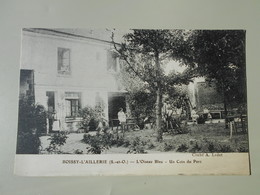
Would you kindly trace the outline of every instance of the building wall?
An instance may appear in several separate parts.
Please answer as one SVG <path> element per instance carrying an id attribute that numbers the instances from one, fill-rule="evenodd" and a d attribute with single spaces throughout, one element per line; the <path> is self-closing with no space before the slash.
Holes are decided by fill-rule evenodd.
<path id="1" fill-rule="evenodd" d="M 111 45 L 104 43 L 102 44 L 96 41 L 90 41 L 74 40 L 72 39 L 39 34 L 28 32 L 24 32 L 22 43 L 22 50 L 21 69 L 34 69 L 35 85 L 58 86 L 69 86 L 95 88 L 105 88 L 112 91 L 117 89 L 116 83 L 112 75 L 107 72 L 107 51 L 111 49 Z M 71 52 L 71 76 L 62 76 L 58 74 L 57 70 L 58 58 L 57 51 L 59 47 L 62 48 L 68 48 Z M 96 79 L 101 78 L 103 79 Z"/>
<path id="2" fill-rule="evenodd" d="M 195 94 L 196 104 L 197 110 L 203 111 L 203 109 L 208 108 L 206 109 L 213 110 L 222 110 L 223 108 L 223 96 L 217 91 L 216 86 L 214 83 L 211 83 L 210 85 L 206 82 L 197 82 L 195 85 Z"/>
<path id="3" fill-rule="evenodd" d="M 113 72 L 107 70 L 108 54 L 112 47 L 109 43 L 92 40 L 86 40 L 50 35 L 24 31 L 23 33 L 22 46 L 21 69 L 34 70 L 34 78 L 35 102 L 41 104 L 47 108 L 47 99 L 46 92 L 51 91 L 55 92 L 55 103 L 56 117 L 61 123 L 61 129 L 68 130 L 68 122 L 66 122 L 65 97 L 65 92 L 81 92 L 81 103 L 82 107 L 89 105 L 93 106 L 96 102 L 97 93 L 104 102 L 106 118 L 108 119 L 108 92 L 118 92 L 118 85 Z M 62 75 L 58 73 L 58 48 L 70 49 L 70 75 Z"/>

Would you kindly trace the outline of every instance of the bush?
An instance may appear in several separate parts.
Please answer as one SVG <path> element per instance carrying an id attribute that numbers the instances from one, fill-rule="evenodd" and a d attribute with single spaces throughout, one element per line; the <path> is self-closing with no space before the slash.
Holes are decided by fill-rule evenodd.
<path id="1" fill-rule="evenodd" d="M 212 152 L 210 153 L 219 152 L 224 152 L 222 153 L 229 152 L 234 152 L 235 150 L 231 145 L 231 143 L 224 144 L 220 142 L 213 140 L 215 141 L 208 140 L 204 140 L 206 141 L 203 148 L 204 150 L 204 152 Z"/>
<path id="2" fill-rule="evenodd" d="M 249 147 L 241 146 L 238 148 L 239 153 L 240 152 L 248 152 L 249 151 L 248 148 Z"/>
<path id="3" fill-rule="evenodd" d="M 148 140 L 147 141 L 146 147 L 147 149 L 151 149 L 155 148 L 155 146 L 150 139 Z"/>
<path id="4" fill-rule="evenodd" d="M 104 150 L 108 150 L 112 145 L 114 137 L 112 134 L 105 132 L 103 133 L 98 133 L 95 135 L 84 134 L 83 139 L 84 143 L 91 145 L 88 147 L 87 148 L 87 153 L 96 154 L 101 154 Z"/>
<path id="5" fill-rule="evenodd" d="M 46 133 L 47 122 L 47 115 L 45 110 L 43 106 L 42 105 L 38 105 L 34 103 L 34 99 L 31 97 L 22 97 L 19 101 L 19 107 L 18 126 L 17 147 L 17 154 L 38 154 L 39 152 L 39 148 L 41 144 L 39 137 L 41 134 Z"/>
<path id="6" fill-rule="evenodd" d="M 102 123 L 103 126 L 105 122 L 104 115 L 104 108 L 101 106 L 95 106 L 93 109 L 91 106 L 87 106 L 79 111 L 79 116 L 82 117 L 82 121 L 80 122 L 79 127 L 80 128 L 85 130 L 85 132 L 92 131 L 93 131 L 97 130 L 99 123 Z"/>
<path id="7" fill-rule="evenodd" d="M 143 129 L 145 124 L 145 118 L 147 123 L 153 122 L 154 114 L 154 107 L 156 100 L 156 96 L 154 96 L 154 94 L 143 91 L 133 91 L 135 92 L 130 92 L 128 96 L 127 97 L 127 101 L 129 104 L 132 116 L 136 118 L 137 125 L 141 128 L 139 129 Z"/>
<path id="8" fill-rule="evenodd" d="M 39 154 L 40 147 L 41 143 L 38 135 L 33 134 L 29 132 L 20 132 L 19 134 L 18 132 L 17 147 L 17 154 Z"/>
<path id="9" fill-rule="evenodd" d="M 201 152 L 202 148 L 202 147 L 201 143 L 195 142 L 194 146 L 193 143 L 189 150 L 189 152 L 196 153 L 197 152 Z"/>
<path id="10" fill-rule="evenodd" d="M 177 134 L 185 134 L 189 133 L 189 130 L 187 126 L 187 123 L 183 123 L 180 121 L 180 117 L 177 121 L 178 121 L 179 127 L 178 129 L 177 127 Z"/>
<path id="11" fill-rule="evenodd" d="M 171 127 L 174 129 L 171 129 L 171 133 L 174 134 L 184 134 L 189 133 L 189 131 L 186 123 L 181 121 L 181 117 L 175 117 L 175 118 L 171 116 L 172 117 L 168 117 L 168 121 L 170 125 L 171 123 Z M 167 126 L 165 122 L 164 125 L 165 127 L 164 128 L 168 131 L 170 130 L 166 128 Z"/>
<path id="12" fill-rule="evenodd" d="M 163 147 L 163 151 L 170 151 L 174 149 L 174 146 L 170 144 L 164 143 Z"/>
<path id="13" fill-rule="evenodd" d="M 220 152 L 224 152 L 222 153 L 229 152 L 234 152 L 234 149 L 229 145 L 227 145 L 223 144 L 225 145 L 220 145 Z"/>
<path id="14" fill-rule="evenodd" d="M 187 151 L 189 147 L 185 144 L 181 144 L 179 147 L 178 145 L 177 152 L 187 152 Z"/>
<path id="15" fill-rule="evenodd" d="M 116 145 L 118 147 L 123 146 L 124 147 L 128 147 L 130 144 L 129 140 L 127 140 L 123 137 L 120 137 L 117 139 L 114 138 L 112 142 L 113 142 L 112 145 Z"/>
<path id="16" fill-rule="evenodd" d="M 66 142 L 67 138 L 68 138 L 64 132 L 58 132 L 60 133 L 56 133 L 52 135 L 51 136 L 48 140 L 51 140 L 49 146 L 46 150 L 50 153 L 58 154 L 62 153 L 61 149 L 61 145 L 62 147 Z"/>
<path id="17" fill-rule="evenodd" d="M 129 153 L 132 154 L 142 153 L 140 154 L 148 153 L 144 150 L 145 142 L 142 142 L 139 137 L 136 137 L 131 141 L 129 150 L 127 151 L 128 155 Z"/>
<path id="18" fill-rule="evenodd" d="M 83 154 L 83 151 L 79 149 L 76 149 L 74 152 L 74 154 Z"/>

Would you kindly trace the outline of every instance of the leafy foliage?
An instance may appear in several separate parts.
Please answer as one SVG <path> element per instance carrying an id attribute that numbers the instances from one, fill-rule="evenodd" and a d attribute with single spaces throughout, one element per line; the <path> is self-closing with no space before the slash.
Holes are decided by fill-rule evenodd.
<path id="1" fill-rule="evenodd" d="M 136 92 L 130 92 L 128 96 L 127 95 L 127 100 L 129 104 L 129 106 L 131 110 L 131 114 L 136 118 L 138 126 L 142 129 L 144 126 L 145 119 L 153 120 L 155 117 L 154 112 L 155 108 L 154 104 L 155 105 L 156 98 L 154 94 L 143 91 L 138 91 Z"/>
<path id="2" fill-rule="evenodd" d="M 191 116 L 191 103 L 188 96 L 188 89 L 186 85 L 183 85 L 179 86 L 172 86 L 167 89 L 167 94 L 164 95 L 163 103 L 164 102 L 162 113 L 163 113 L 163 119 L 166 132 L 170 130 L 174 133 L 187 133 L 186 128 L 182 122 L 182 121 L 187 120 L 189 120 Z"/>
<path id="3" fill-rule="evenodd" d="M 114 135 L 114 139 L 112 141 L 112 145 L 114 146 L 121 147 L 119 146 L 128 147 L 130 145 L 130 141 L 126 139 L 124 138 L 126 137 L 121 136 L 117 138 L 116 139 Z"/>
<path id="4" fill-rule="evenodd" d="M 120 48 L 117 48 L 115 43 L 115 48 L 118 53 L 120 57 L 125 63 L 125 70 L 129 73 L 130 77 L 137 78 L 143 81 L 141 85 L 146 86 L 150 93 L 156 97 L 155 107 L 156 119 L 156 127 L 158 135 L 157 137 L 158 141 L 162 141 L 162 112 L 161 114 L 162 106 L 162 96 L 166 89 L 170 86 L 188 82 L 189 78 L 193 77 L 192 71 L 186 71 L 182 74 L 171 74 L 170 76 L 166 75 L 164 70 L 162 66 L 170 61 L 168 60 L 181 60 L 183 51 L 185 49 L 184 45 L 185 37 L 187 36 L 185 31 L 181 30 L 138 30 L 134 29 L 131 33 L 126 34 L 124 37 L 124 42 L 120 44 Z M 113 34 L 112 37 L 113 40 Z"/>
<path id="5" fill-rule="evenodd" d="M 99 123 L 103 123 L 102 124 L 105 122 L 104 115 L 104 107 L 102 106 L 95 106 L 94 108 L 90 106 L 86 106 L 86 107 L 80 110 L 79 113 L 79 115 L 84 119 L 79 123 L 80 128 L 85 129 L 86 133 L 89 129 L 89 131 L 93 131 L 97 130 Z"/>
<path id="6" fill-rule="evenodd" d="M 46 112 L 43 106 L 35 104 L 33 99 L 30 97 L 22 97 L 19 101 L 19 106 L 18 127 L 17 148 L 17 154 L 38 154 L 39 152 L 39 148 L 41 144 L 39 137 L 41 133 L 46 133 L 46 116 L 47 118 Z"/>
<path id="7" fill-rule="evenodd" d="M 180 144 L 182 145 L 178 146 L 176 151 L 179 152 L 188 152 L 186 151 L 190 148 L 185 144 Z"/>
<path id="8" fill-rule="evenodd" d="M 102 133 L 98 133 L 95 135 L 84 134 L 83 139 L 84 143 L 91 145 L 88 147 L 87 148 L 87 152 L 93 154 L 101 154 L 104 150 L 108 150 L 112 145 L 114 137 L 113 134 L 112 134 L 106 132 Z"/>
<path id="9" fill-rule="evenodd" d="M 170 151 L 174 149 L 174 146 L 171 144 L 169 144 L 165 142 L 163 146 L 163 151 Z"/>
<path id="10" fill-rule="evenodd" d="M 156 127 L 158 135 L 158 141 L 162 141 L 162 117 L 163 95 L 168 94 L 170 98 L 173 94 L 169 89 L 174 88 L 176 85 L 187 84 L 192 81 L 192 78 L 199 76 L 205 76 L 211 82 L 216 82 L 218 89 L 223 95 L 225 110 L 227 110 L 227 104 L 246 104 L 246 98 L 245 51 L 245 31 L 237 30 L 221 30 L 217 31 L 203 30 L 138 30 L 134 29 L 132 32 L 125 35 L 124 40 L 118 48 L 115 43 L 115 48 L 121 58 L 125 63 L 125 69 L 131 78 L 137 78 L 142 82 L 141 86 L 147 90 L 156 97 L 155 107 Z M 162 66 L 171 60 L 175 60 L 188 67 L 181 73 L 172 72 L 167 76 Z M 180 99 L 185 96 L 174 97 L 179 100 L 175 102 L 177 107 L 187 107 Z M 132 87 L 126 88 L 131 90 L 135 85 L 130 86 Z"/>
<path id="11" fill-rule="evenodd" d="M 196 153 L 197 152 L 201 152 L 202 150 L 202 144 L 196 141 L 194 145 L 191 145 L 190 150 L 189 148 L 189 152 Z"/>
<path id="12" fill-rule="evenodd" d="M 145 142 L 141 142 L 143 141 L 138 137 L 136 137 L 131 141 L 129 149 L 127 152 L 129 154 L 136 154 L 140 153 L 142 154 L 147 153 L 144 148 L 145 148 L 146 143 Z"/>
<path id="13" fill-rule="evenodd" d="M 238 104 L 246 102 L 246 81 L 245 58 L 245 31 L 241 30 L 196 30 L 192 32 L 187 41 L 190 46 L 186 53 L 186 62 L 192 64 L 197 67 L 198 73 L 202 75 L 207 77 L 208 80 L 216 82 L 219 90 L 224 96 L 224 101 L 229 104 L 234 103 Z"/>
<path id="14" fill-rule="evenodd" d="M 51 141 L 50 142 L 49 146 L 46 150 L 50 153 L 52 153 L 57 154 L 62 153 L 61 150 L 61 146 L 63 146 L 66 142 L 67 138 L 68 138 L 64 132 L 60 132 L 58 133 L 52 134 L 50 138 L 47 139 Z"/>
<path id="15" fill-rule="evenodd" d="M 41 146 L 41 142 L 38 135 L 32 134 L 34 133 L 24 132 L 20 132 L 19 134 L 18 132 L 17 145 L 17 154 L 39 154 L 40 146 Z"/>

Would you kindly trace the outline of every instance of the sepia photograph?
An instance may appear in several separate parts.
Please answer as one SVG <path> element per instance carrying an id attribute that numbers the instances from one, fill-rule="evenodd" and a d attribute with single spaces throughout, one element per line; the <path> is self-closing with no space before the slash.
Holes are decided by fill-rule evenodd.
<path id="1" fill-rule="evenodd" d="M 142 154 L 175 153 L 222 153 L 249 153 L 247 115 L 247 102 L 245 50 L 246 30 L 206 30 L 132 29 L 127 30 L 111 29 L 65 29 L 23 28 L 22 33 L 18 127 L 17 144 L 16 154 L 102 154 Z"/>
<path id="2" fill-rule="evenodd" d="M 1 73 L 1 123 L 0 194 L 8 195 L 63 194 L 107 194 L 111 195 L 154 194 L 168 195 L 177 194 L 186 195 L 195 194 L 228 195 L 257 194 L 260 173 L 259 138 L 259 69 L 259 37 L 260 29 L 258 23 L 260 5 L 256 0 L 216 1 L 199 0 L 195 1 L 165 0 L 161 1 L 75 0 L 41 0 L 11 1 L 3 0 L 0 7 Z"/>
<path id="3" fill-rule="evenodd" d="M 136 29 L 128 30 L 106 29 L 57 29 L 23 28 L 22 33 L 22 48 L 20 78 L 19 109 L 17 145 L 17 154 L 131 154 L 176 153 L 210 153 L 249 152 L 248 142 L 246 77 L 245 52 L 245 30 L 200 30 Z"/>

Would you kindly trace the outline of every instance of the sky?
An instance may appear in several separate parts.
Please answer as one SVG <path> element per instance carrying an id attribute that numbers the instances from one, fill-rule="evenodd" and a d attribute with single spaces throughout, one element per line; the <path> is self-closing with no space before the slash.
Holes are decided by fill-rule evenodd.
<path id="1" fill-rule="evenodd" d="M 164 65 L 165 67 L 164 66 L 165 70 L 165 74 L 167 75 L 173 70 L 177 72 L 175 73 L 181 73 L 187 68 L 184 66 L 180 66 L 179 62 L 172 60 L 170 61 L 166 64 Z"/>

